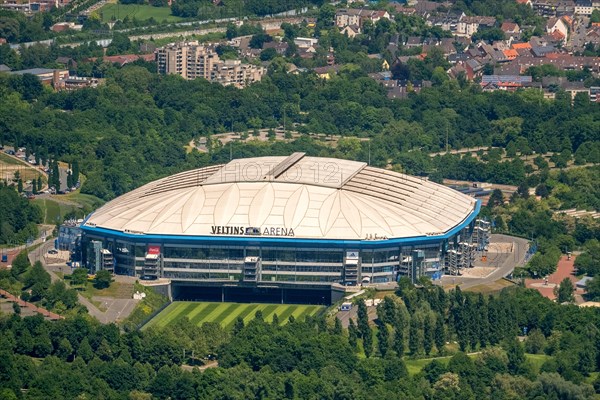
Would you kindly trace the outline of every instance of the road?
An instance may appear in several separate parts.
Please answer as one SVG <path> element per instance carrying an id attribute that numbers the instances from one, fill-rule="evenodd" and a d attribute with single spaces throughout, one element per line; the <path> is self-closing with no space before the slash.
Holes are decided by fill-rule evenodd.
<path id="1" fill-rule="evenodd" d="M 587 27 L 589 23 L 589 17 L 579 17 L 575 19 L 575 26 L 573 32 L 570 33 L 566 47 L 571 50 L 576 51 L 582 50 L 586 43 Z"/>
<path id="2" fill-rule="evenodd" d="M 494 189 L 499 189 L 505 193 L 511 193 L 515 192 L 518 188 L 517 186 L 491 183 L 489 188 Z M 460 180 L 448 179 L 443 179 L 443 185 L 462 185 L 471 187 L 476 182 Z"/>
<path id="3" fill-rule="evenodd" d="M 358 315 L 357 317 L 358 306 L 354 306 L 348 311 L 338 311 L 336 315 L 338 319 L 340 319 L 341 323 L 344 328 L 348 328 L 350 318 L 353 319 L 356 325 Z M 377 313 L 376 306 L 367 307 L 368 315 L 368 321 L 374 321 L 377 317 Z"/>
<path id="4" fill-rule="evenodd" d="M 526 239 L 500 234 L 491 234 L 490 243 L 514 243 L 513 251 L 505 253 L 488 253 L 488 265 L 494 267 L 493 271 L 483 278 L 464 276 L 453 276 L 447 275 L 442 278 L 442 285 L 459 285 L 461 289 L 467 289 L 479 285 L 483 285 L 494 282 L 511 274 L 516 266 L 522 265 L 525 260 L 526 253 L 529 247 L 529 241 Z"/>
<path id="5" fill-rule="evenodd" d="M 102 303 L 107 311 L 100 310 L 89 300 L 80 294 L 78 294 L 78 301 L 87 308 L 89 314 L 104 324 L 120 321 L 130 315 L 138 301 L 131 298 L 121 299 L 102 297 L 92 297 L 93 301 Z M 66 265 L 66 260 L 52 259 L 48 258 L 48 250 L 54 247 L 54 241 L 52 240 L 44 243 L 39 247 L 33 250 L 29 254 L 30 262 L 40 261 L 51 277 L 51 282 L 62 280 L 57 273 L 66 274 L 71 274 L 71 268 Z M 136 278 L 128 277 L 116 276 L 115 281 L 132 283 Z"/>

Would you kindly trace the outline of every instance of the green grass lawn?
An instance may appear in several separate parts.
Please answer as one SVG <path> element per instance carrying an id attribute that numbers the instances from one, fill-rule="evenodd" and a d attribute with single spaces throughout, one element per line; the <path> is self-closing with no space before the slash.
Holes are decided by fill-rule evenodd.
<path id="1" fill-rule="evenodd" d="M 59 203 L 53 200 L 46 198 L 41 199 L 34 199 L 33 202 L 41 208 L 44 219 L 44 224 L 55 224 L 59 221 L 63 220 L 65 215 L 79 208 L 74 205 L 70 205 L 62 203 Z"/>
<path id="2" fill-rule="evenodd" d="M 77 191 L 64 195 L 64 199 L 80 204 L 84 209 L 92 211 L 96 209 L 103 205 L 105 201 L 95 196 L 87 194 L 81 194 L 78 189 Z"/>
<path id="3" fill-rule="evenodd" d="M 408 371 L 410 375 L 414 375 L 418 373 L 428 364 L 434 360 L 438 361 L 444 365 L 447 365 L 451 358 L 451 356 L 446 356 L 444 357 L 431 358 L 415 359 L 411 359 L 405 358 L 404 360 Z"/>
<path id="4" fill-rule="evenodd" d="M 122 20 L 126 17 L 129 17 L 130 19 L 145 20 L 152 18 L 160 22 L 164 20 L 171 22 L 181 21 L 183 18 L 171 15 L 171 11 L 169 7 L 154 7 L 149 5 L 131 4 L 107 4 L 100 8 L 99 12 L 103 22 L 110 22 L 118 19 Z"/>
<path id="5" fill-rule="evenodd" d="M 79 291 L 83 296 L 91 300 L 92 296 L 108 297 L 112 298 L 127 299 L 132 298 L 134 290 L 134 286 L 133 284 L 117 282 L 112 282 L 109 288 L 103 289 L 98 289 L 94 288 L 92 281 L 88 281 L 84 287 L 73 286 L 75 288 L 84 289 Z"/>
<path id="6" fill-rule="evenodd" d="M 205 322 L 217 322 L 226 328 L 232 327 L 237 318 L 242 317 L 245 323 L 254 318 L 256 311 L 261 310 L 265 321 L 270 322 L 273 320 L 273 315 L 277 314 L 279 320 L 282 325 L 288 322 L 288 317 L 293 316 L 297 319 L 303 320 L 307 316 L 313 315 L 324 308 L 322 306 L 308 305 L 266 304 L 219 303 L 205 302 L 173 302 L 147 324 L 142 328 L 155 327 L 161 328 L 173 323 L 182 318 L 186 317 L 194 324 L 198 326 Z"/>
<path id="7" fill-rule="evenodd" d="M 414 375 L 418 373 L 428 364 L 432 361 L 436 360 L 440 362 L 444 365 L 447 365 L 452 357 L 453 356 L 446 356 L 442 357 L 429 358 L 417 359 L 413 359 L 405 358 L 404 360 L 408 371 L 410 375 Z M 543 354 L 525 354 L 527 361 L 533 365 L 534 370 L 538 373 L 542 365 L 551 357 L 547 355 Z M 478 355 L 475 353 L 469 355 L 470 358 L 473 359 Z"/>
<path id="8" fill-rule="evenodd" d="M 526 354 L 526 357 L 527 361 L 531 363 L 536 373 L 539 373 L 539 371 L 541 367 L 545 362 L 551 358 L 551 357 L 545 354 Z"/>
<path id="9" fill-rule="evenodd" d="M 13 157 L 12 157 L 8 155 L 3 152 L 0 152 L 0 162 L 9 165 L 25 165 L 25 163 L 23 163 Z"/>

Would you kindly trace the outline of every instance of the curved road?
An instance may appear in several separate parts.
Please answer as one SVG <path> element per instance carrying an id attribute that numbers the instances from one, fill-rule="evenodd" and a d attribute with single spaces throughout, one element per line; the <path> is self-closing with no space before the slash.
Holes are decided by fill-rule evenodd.
<path id="1" fill-rule="evenodd" d="M 522 238 L 501 234 L 491 234 L 490 243 L 514 243 L 512 252 L 502 253 L 488 253 L 488 265 L 496 268 L 490 274 L 482 278 L 462 276 L 453 276 L 447 275 L 442 278 L 442 285 L 457 285 L 464 290 L 479 285 L 483 285 L 494 282 L 511 274 L 516 267 L 524 264 L 527 251 L 529 247 L 529 240 Z"/>

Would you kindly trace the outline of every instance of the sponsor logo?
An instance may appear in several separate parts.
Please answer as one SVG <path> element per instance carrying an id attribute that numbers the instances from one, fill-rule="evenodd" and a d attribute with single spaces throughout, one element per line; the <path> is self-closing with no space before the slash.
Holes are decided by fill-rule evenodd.
<path id="1" fill-rule="evenodd" d="M 295 236 L 294 230 L 292 228 L 278 227 L 255 227 L 233 226 L 211 226 L 211 235 L 225 235 L 248 236 L 280 236 L 291 237 Z"/>

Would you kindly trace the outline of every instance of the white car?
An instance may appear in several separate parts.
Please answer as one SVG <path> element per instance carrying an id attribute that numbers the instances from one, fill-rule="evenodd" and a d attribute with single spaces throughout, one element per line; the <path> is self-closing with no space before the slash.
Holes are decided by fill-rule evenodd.
<path id="1" fill-rule="evenodd" d="M 58 254 L 58 250 L 54 249 L 50 249 L 49 251 L 48 249 L 48 254 Z"/>

